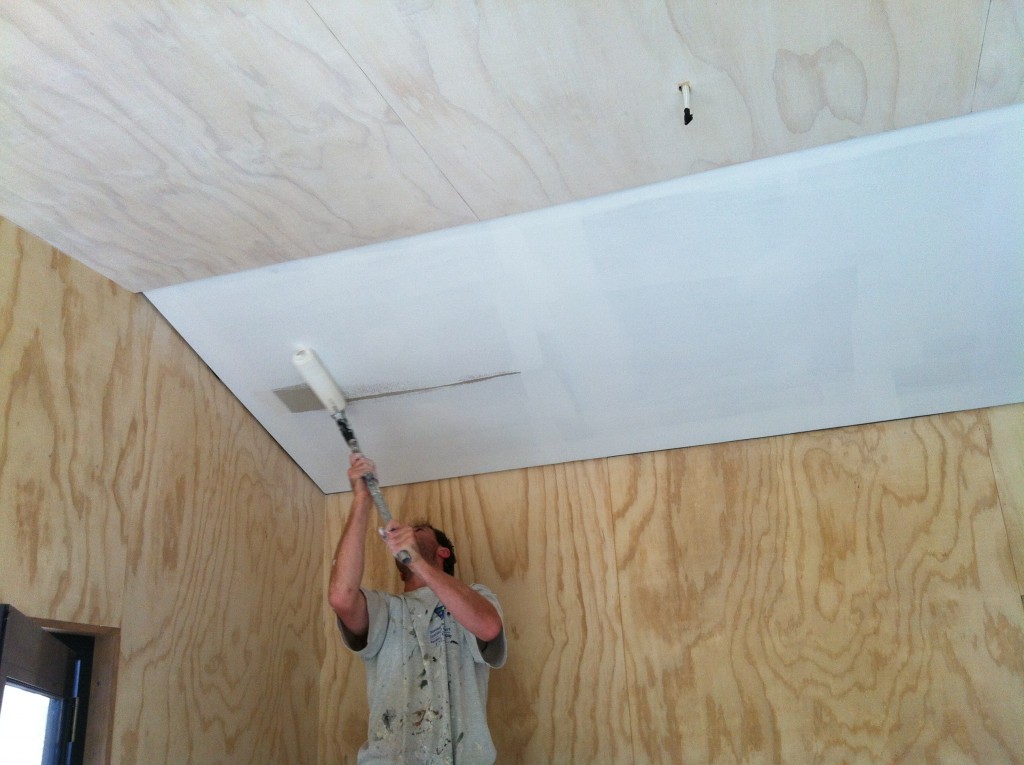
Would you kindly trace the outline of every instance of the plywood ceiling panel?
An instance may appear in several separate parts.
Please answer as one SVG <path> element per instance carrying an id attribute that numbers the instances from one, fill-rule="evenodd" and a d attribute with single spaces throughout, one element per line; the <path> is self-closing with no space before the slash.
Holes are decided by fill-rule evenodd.
<path id="1" fill-rule="evenodd" d="M 909 3 L 788 2 L 715 4 L 684 2 L 553 4 L 467 1 L 445 5 L 376 3 L 343 6 L 323 0 L 313 0 L 314 6 L 479 216 L 488 218 L 685 175 L 691 172 L 961 114 L 969 111 L 985 16 L 981 3 L 943 0 L 922 13 Z M 693 82 L 694 123 L 684 127 L 678 82 Z"/>
<path id="2" fill-rule="evenodd" d="M 1024 0 L 990 0 L 985 39 L 978 74 L 977 90 L 974 105 L 974 109 L 987 109 L 1024 100 Z"/>
<path id="3" fill-rule="evenodd" d="M 22 0 L 0 6 L 0 213 L 130 289 L 143 290 L 427 232 L 680 177 L 691 173 L 1018 102 L 1023 99 L 1021 0 L 883 0 L 871 3 L 811 0 L 728 3 L 603 0 L 585 4 L 487 1 L 343 3 L 295 0 L 211 2 Z M 692 81 L 695 121 L 684 127 L 679 81 Z"/>
<path id="4" fill-rule="evenodd" d="M 133 291 L 330 251 L 471 221 L 470 210 L 315 13 L 302 0 L 278 0 L 272 3 L 82 3 L 38 2 L 5 4 L 0 19 L 0 45 L 4 50 L 0 211 L 12 220 Z"/>
<path id="5" fill-rule="evenodd" d="M 379 458 L 382 481 L 393 484 L 845 425 L 1024 400 L 1024 150 L 1024 105 L 723 168 L 651 186 L 439 232 L 147 292 L 147 296 L 324 491 L 345 490 L 344 445 L 326 412 L 291 413 L 272 391 L 302 382 L 289 361 L 294 349 L 315 347 L 347 395 L 437 386 L 484 375 L 482 382 L 353 403 L 349 415 L 366 450 Z"/>

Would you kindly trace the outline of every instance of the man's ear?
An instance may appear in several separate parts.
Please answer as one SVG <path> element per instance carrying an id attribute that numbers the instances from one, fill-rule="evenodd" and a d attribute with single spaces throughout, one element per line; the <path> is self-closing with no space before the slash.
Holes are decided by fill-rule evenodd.
<path id="1" fill-rule="evenodd" d="M 446 559 L 450 557 L 452 553 L 450 549 L 439 545 L 436 552 L 440 555 L 442 559 Z"/>

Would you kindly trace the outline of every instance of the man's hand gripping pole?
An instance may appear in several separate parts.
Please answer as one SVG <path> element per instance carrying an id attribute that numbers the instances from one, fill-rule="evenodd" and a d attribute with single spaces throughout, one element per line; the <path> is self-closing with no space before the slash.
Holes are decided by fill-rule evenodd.
<path id="1" fill-rule="evenodd" d="M 362 476 L 384 527 L 393 519 L 392 515 L 380 489 L 378 480 L 373 471 L 369 471 Z M 343 436 L 351 451 L 355 454 L 363 454 L 363 453 L 343 411 L 337 411 L 332 414 Z M 411 561 L 411 555 L 405 550 L 400 550 L 395 556 L 398 561 L 404 565 L 408 565 Z M 378 531 L 383 538 L 385 534 L 383 527 Z"/>

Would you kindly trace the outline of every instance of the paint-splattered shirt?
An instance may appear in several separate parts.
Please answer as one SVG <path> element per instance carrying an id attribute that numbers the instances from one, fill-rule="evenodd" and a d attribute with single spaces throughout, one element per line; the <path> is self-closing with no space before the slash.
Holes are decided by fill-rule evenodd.
<path id="1" fill-rule="evenodd" d="M 364 649 L 358 650 L 352 635 L 338 621 L 345 643 L 363 659 L 366 667 L 369 710 L 368 740 L 358 753 L 358 765 L 375 765 L 379 763 L 482 765 L 494 763 L 497 755 L 487 726 L 486 711 L 489 671 L 504 664 L 508 652 L 504 634 L 484 645 L 456 621 L 430 589 L 423 587 L 402 596 L 364 588 L 369 614 L 369 628 Z M 501 611 L 496 596 L 485 586 L 473 583 L 472 587 Z"/>

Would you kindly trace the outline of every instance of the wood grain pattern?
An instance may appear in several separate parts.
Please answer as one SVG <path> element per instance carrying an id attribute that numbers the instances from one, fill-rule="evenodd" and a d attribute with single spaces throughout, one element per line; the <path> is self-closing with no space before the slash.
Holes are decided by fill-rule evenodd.
<path id="1" fill-rule="evenodd" d="M 1019 590 L 1024 606 L 1024 403 L 1012 406 L 999 407 L 986 410 L 992 436 L 992 465 Z"/>
<path id="2" fill-rule="evenodd" d="M 322 646 L 316 626 L 321 600 L 309 583 L 318 581 L 322 496 L 144 299 L 126 292 L 5 221 L 0 221 L 0 295 L 0 412 L 0 598 L 37 617 L 120 629 L 120 656 L 111 761 L 121 763 L 202 762 L 236 763 L 313 761 L 316 755 L 318 691 Z"/>
<path id="3" fill-rule="evenodd" d="M 468 208 L 305 2 L 186 4 L 161 2 L 69 4 L 37 0 L 5 5 L 0 16 L 0 43 L 10 64 L 1 80 L 5 151 L 0 152 L 0 209 L 5 215 L 132 291 L 313 255 L 472 221 Z"/>
<path id="4" fill-rule="evenodd" d="M 470 2 L 333 3 L 326 0 L 199 4 L 149 0 L 79 3 L 25 0 L 0 7 L 0 47 L 7 53 L 0 79 L 0 212 L 131 290 L 143 290 L 543 207 L 730 164 L 1020 101 L 1024 84 L 1021 0 L 931 0 L 925 12 L 916 0 L 731 3 L 602 0 L 585 4 Z M 692 81 L 694 121 L 684 128 L 679 81 Z"/>
<path id="5" fill-rule="evenodd" d="M 137 425 L 133 408 L 120 405 L 130 396 L 129 361 L 142 352 L 136 333 L 152 332 L 152 320 L 142 328 L 132 327 L 132 295 L 115 289 L 83 266 L 52 251 L 46 244 L 0 219 L 0 250 L 2 254 L 0 322 L 0 397 L 3 419 L 0 440 L 0 573 L 4 598 L 32 616 L 107 626 L 120 625 L 129 514 L 133 512 L 132 491 Z"/>
<path id="6" fill-rule="evenodd" d="M 984 43 L 978 71 L 978 77 L 973 109 L 979 110 L 1003 106 L 1024 101 L 1024 0 L 992 0 L 988 4 L 988 13 Z"/>
<path id="7" fill-rule="evenodd" d="M 479 217 L 487 218 L 681 176 L 693 172 L 965 113 L 970 109 L 985 19 L 983 4 L 961 0 L 941 0 L 922 15 L 913 3 L 895 0 L 866 7 L 842 2 L 773 2 L 754 5 L 618 1 L 540 6 L 496 2 L 437 4 L 363 4 L 351 7 L 313 0 L 317 10 Z M 692 81 L 695 122 L 684 127 L 678 81 Z"/>
<path id="8" fill-rule="evenodd" d="M 144 445 L 145 453 L 162 455 L 142 477 L 139 497 L 150 512 L 139 516 L 132 530 L 122 643 L 125 666 L 120 677 L 132 687 L 145 689 L 141 705 L 125 714 L 114 758 L 135 761 L 299 762 L 313 756 L 320 659 L 315 627 L 320 601 L 310 587 L 321 564 L 314 542 L 319 531 L 318 492 L 298 487 L 300 478 L 278 448 L 242 410 L 225 419 L 219 412 L 232 410 L 235 402 L 215 379 L 181 373 L 176 364 L 155 363 L 146 371 L 147 411 L 157 412 Z M 161 707 L 166 726 L 154 729 L 145 718 Z M 253 725 L 254 715 L 266 723 Z"/>
<path id="9" fill-rule="evenodd" d="M 1021 762 L 1024 749 L 1024 618 L 1012 561 L 1021 562 L 1022 405 L 997 409 L 397 487 L 386 493 L 398 517 L 428 516 L 455 537 L 463 578 L 489 583 L 503 600 L 511 650 L 510 665 L 492 675 L 491 720 L 503 762 Z M 340 646 L 325 602 L 326 568 L 347 509 L 347 496 L 323 498 L 143 300 L 124 292 L 4 220 L 0 225 L 0 598 L 35 616 L 120 630 L 121 648 L 113 743 L 114 762 L 350 762 L 366 731 L 363 670 Z M 394 589 L 398 578 L 371 531 L 370 583 Z"/>
<path id="10" fill-rule="evenodd" d="M 610 465 L 624 621 L 634 634 L 627 650 L 634 729 L 650 732 L 634 738 L 635 762 L 917 762 L 938 759 L 977 762 L 1018 762 L 1024 747 L 1024 710 L 1014 701 L 1024 690 L 1024 617 L 1013 589 L 1009 556 L 991 474 L 984 417 L 965 414 L 616 459 Z"/>
<path id="11" fill-rule="evenodd" d="M 426 516 L 453 533 L 464 578 L 491 583 L 502 598 L 511 648 L 510 664 L 493 675 L 490 718 L 502 762 L 773 763 L 1024 762 L 1024 621 L 1002 512 L 1015 503 L 1022 484 L 1019 406 L 388 488 L 388 499 L 399 518 Z M 330 630 L 322 698 L 320 762 L 350 762 L 366 734 L 364 676 Z M 369 573 L 374 586 L 398 587 L 391 565 L 378 548 Z M 333 529 L 323 551 L 332 554 L 346 509 L 345 499 L 330 497 Z"/>
<path id="12" fill-rule="evenodd" d="M 501 762 L 623 762 L 630 757 L 623 646 L 619 615 L 606 478 L 602 461 L 593 461 L 390 488 L 385 492 L 395 516 L 411 521 L 424 517 L 448 532 L 456 546 L 460 578 L 485 583 L 496 592 L 503 605 L 509 648 L 509 664 L 491 675 L 489 720 Z M 323 720 L 321 762 L 348 762 L 366 735 L 365 706 L 349 706 L 349 694 L 365 695 L 362 669 L 357 670 L 359 681 L 322 690 L 323 703 L 329 710 Z M 397 578 L 378 541 L 370 539 L 376 568 L 370 576 L 375 585 L 397 590 Z M 324 667 L 329 677 L 347 678 L 357 660 L 340 652 Z M 337 736 L 339 729 L 360 731 L 354 739 Z M 345 709 L 333 707 L 343 698 Z"/>

